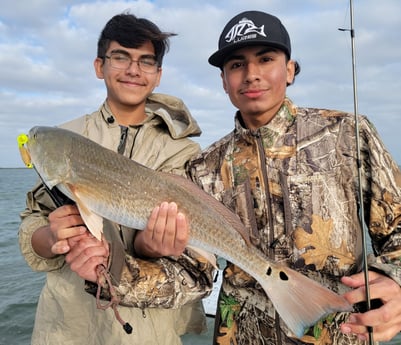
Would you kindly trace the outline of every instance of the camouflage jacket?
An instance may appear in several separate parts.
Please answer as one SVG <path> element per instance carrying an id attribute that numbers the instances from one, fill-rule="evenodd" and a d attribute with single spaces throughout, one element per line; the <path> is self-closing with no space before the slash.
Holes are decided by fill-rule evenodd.
<path id="1" fill-rule="evenodd" d="M 285 262 L 292 267 L 340 294 L 346 291 L 339 277 L 357 272 L 360 268 L 362 259 L 361 232 L 358 217 L 358 183 L 356 161 L 354 115 L 330 110 L 297 107 L 287 98 L 279 111 L 270 123 L 253 132 L 244 128 L 237 113 L 234 131 L 212 145 L 189 164 L 189 173 L 194 182 L 238 214 L 249 231 L 252 243 L 272 259 Z M 216 318 L 215 343 L 220 345 L 243 344 L 261 345 L 272 344 L 359 344 L 356 339 L 339 332 L 338 326 L 347 317 L 347 313 L 338 313 L 312 328 L 301 340 L 294 338 L 284 324 L 280 322 L 270 301 L 255 280 L 229 262 L 225 270 Z M 384 147 L 375 129 L 366 118 L 360 116 L 361 153 L 365 215 L 365 220 L 368 225 L 372 249 L 372 266 L 388 275 L 401 284 L 401 271 L 399 267 L 401 239 L 401 174 L 398 167 Z"/>

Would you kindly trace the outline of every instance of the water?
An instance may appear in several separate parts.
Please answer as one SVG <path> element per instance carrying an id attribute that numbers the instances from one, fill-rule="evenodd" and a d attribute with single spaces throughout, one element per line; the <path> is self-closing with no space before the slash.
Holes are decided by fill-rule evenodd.
<path id="1" fill-rule="evenodd" d="M 26 264 L 19 251 L 17 233 L 20 221 L 19 212 L 24 209 L 26 192 L 34 185 L 36 178 L 35 171 L 27 169 L 0 169 L 0 228 L 1 232 L 0 241 L 0 272 L 1 276 L 0 285 L 0 345 L 29 345 L 38 297 L 46 276 L 42 273 L 33 272 Z M 187 335 L 183 337 L 183 345 L 206 345 L 212 343 L 213 319 L 208 317 L 209 332 L 199 336 Z M 395 345 L 401 345 L 401 336 L 391 342 L 380 344 Z"/>
<path id="2" fill-rule="evenodd" d="M 1 231 L 0 242 L 0 270 L 1 274 L 0 287 L 0 345 L 24 345 L 30 343 L 30 335 L 32 331 L 35 310 L 38 296 L 44 281 L 44 274 L 32 272 L 25 262 L 19 251 L 17 233 L 20 220 L 19 213 L 25 206 L 25 197 L 26 191 L 32 187 L 36 178 L 35 172 L 27 169 L 0 169 L 0 227 Z"/>

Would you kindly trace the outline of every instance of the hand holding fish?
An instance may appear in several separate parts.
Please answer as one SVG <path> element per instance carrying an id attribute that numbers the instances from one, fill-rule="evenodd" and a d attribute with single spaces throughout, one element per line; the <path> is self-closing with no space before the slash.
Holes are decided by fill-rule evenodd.
<path id="1" fill-rule="evenodd" d="M 70 266 L 71 270 L 78 274 L 82 278 L 92 282 L 96 282 L 98 278 L 97 267 L 102 263 L 106 268 L 109 255 L 109 247 L 107 241 L 100 241 L 87 232 L 71 249 L 66 256 L 66 261 Z"/>
<path id="2" fill-rule="evenodd" d="M 342 333 L 352 333 L 357 334 L 360 339 L 365 340 L 369 338 L 367 327 L 369 326 L 373 327 L 373 333 L 374 341 L 388 341 L 401 331 L 401 290 L 399 285 L 392 279 L 384 275 L 369 270 L 369 277 L 370 295 L 372 299 L 378 299 L 382 302 L 382 306 L 364 313 L 356 313 L 351 315 L 347 323 L 344 323 L 341 327 Z M 342 278 L 342 282 L 346 285 L 355 289 L 344 294 L 344 297 L 352 304 L 366 301 L 365 290 L 364 275 L 362 272 L 351 276 Z"/>
<path id="3" fill-rule="evenodd" d="M 72 205 L 66 205 L 58 208 L 49 214 L 49 225 L 40 228 L 32 235 L 32 244 L 35 252 L 43 257 L 50 258 L 56 255 L 64 254 L 68 252 L 73 244 L 70 239 L 83 234 L 88 231 L 87 230 L 76 206 Z"/>
<path id="4" fill-rule="evenodd" d="M 150 216 L 145 230 L 137 233 L 134 244 L 136 253 L 142 256 L 151 257 L 174 256 L 178 256 L 182 254 L 189 240 L 189 231 L 187 222 L 185 216 L 181 213 L 178 212 L 176 203 L 172 202 L 170 203 L 164 202 L 158 207 L 154 208 Z"/>

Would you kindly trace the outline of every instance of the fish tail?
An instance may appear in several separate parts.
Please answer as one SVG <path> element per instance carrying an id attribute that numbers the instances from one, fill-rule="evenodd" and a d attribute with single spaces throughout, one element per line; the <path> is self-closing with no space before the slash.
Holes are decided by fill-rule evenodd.
<path id="1" fill-rule="evenodd" d="M 313 280 L 296 271 L 283 267 L 274 272 L 270 271 L 271 275 L 262 285 L 280 316 L 288 327 L 298 338 L 302 337 L 306 329 L 314 325 L 321 319 L 334 312 L 353 311 L 352 305 L 347 302 L 344 297 L 339 295 Z"/>

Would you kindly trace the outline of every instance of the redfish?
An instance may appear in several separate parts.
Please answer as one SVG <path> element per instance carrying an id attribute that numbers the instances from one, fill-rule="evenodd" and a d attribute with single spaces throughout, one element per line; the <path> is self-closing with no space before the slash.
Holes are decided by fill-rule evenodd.
<path id="1" fill-rule="evenodd" d="M 116 223 L 135 229 L 144 229 L 152 209 L 162 202 L 176 201 L 179 211 L 185 214 L 190 226 L 190 237 L 189 242 L 191 246 L 222 257 L 236 265 L 256 279 L 262 287 L 285 323 L 297 337 L 302 337 L 305 329 L 313 325 L 330 313 L 341 311 L 352 311 L 352 306 L 341 296 L 300 273 L 270 259 L 250 243 L 243 224 L 238 217 L 221 203 L 203 191 L 190 181 L 182 177 L 173 174 L 157 172 L 112 151 L 82 136 L 67 130 L 51 127 L 35 127 L 30 130 L 27 140 L 21 146 L 26 165 L 32 164 L 47 187 L 51 189 L 55 187 L 76 202 L 87 227 L 97 238 L 101 238 L 102 219 L 106 218 Z"/>

